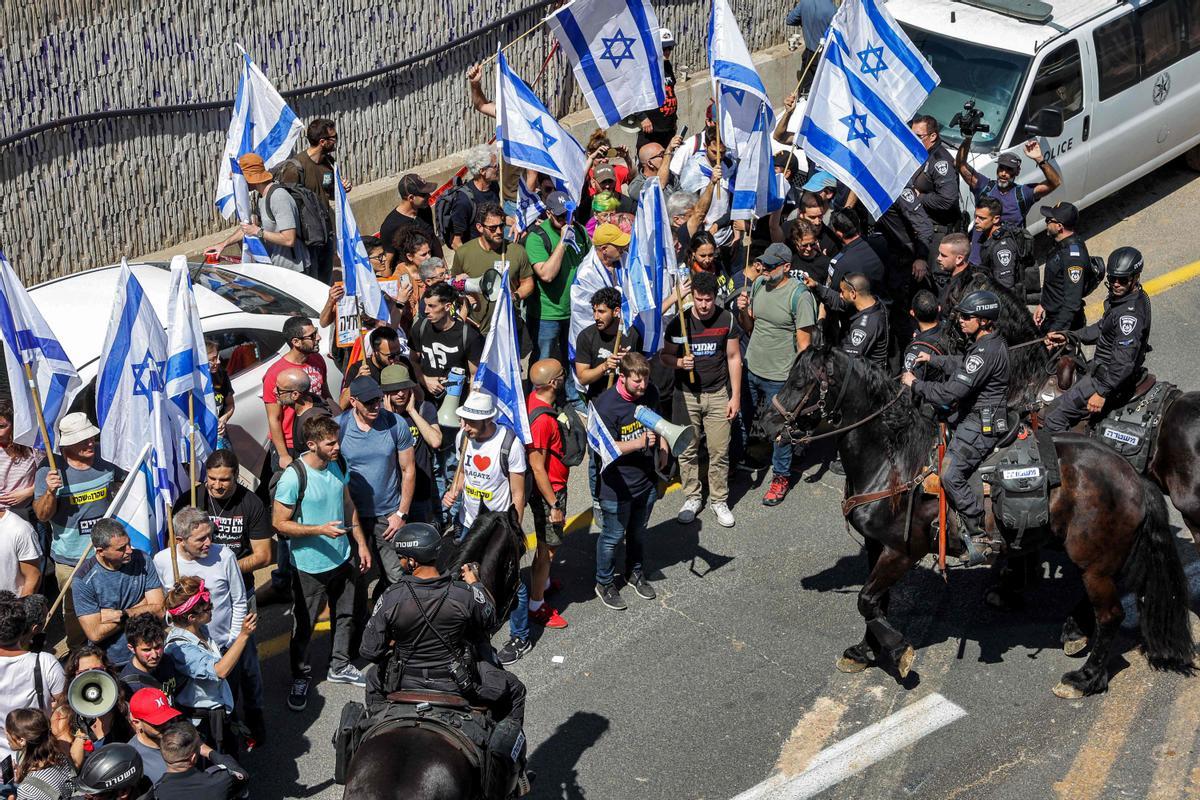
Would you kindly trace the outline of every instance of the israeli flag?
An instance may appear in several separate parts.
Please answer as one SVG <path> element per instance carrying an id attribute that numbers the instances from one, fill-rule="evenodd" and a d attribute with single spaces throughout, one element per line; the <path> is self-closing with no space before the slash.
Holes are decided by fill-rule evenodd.
<path id="1" fill-rule="evenodd" d="M 30 297 L 5 255 L 0 251 L 0 331 L 2 335 L 6 370 L 13 409 L 13 439 L 16 443 L 53 452 L 58 422 L 68 411 L 74 398 L 83 387 L 79 375 L 53 332 Z M 42 442 L 37 416 L 36 404 L 39 399 L 50 442 Z M 39 396 L 35 398 L 25 372 L 27 364 Z"/>
<path id="2" fill-rule="evenodd" d="M 615 460 L 621 456 L 616 443 L 607 427 L 593 406 L 589 402 L 586 428 L 588 443 L 592 451 L 599 455 L 601 462 L 600 472 L 602 472 Z"/>
<path id="3" fill-rule="evenodd" d="M 515 233 L 519 235 L 524 233 L 538 223 L 547 210 L 541 199 L 536 193 L 529 189 L 523 178 L 517 182 L 518 191 L 517 212 L 515 216 Z"/>
<path id="4" fill-rule="evenodd" d="M 509 270 L 506 264 L 501 277 L 501 285 L 505 287 L 494 307 L 490 330 L 486 338 L 481 358 L 472 386 L 472 391 L 481 391 L 493 397 L 498 411 L 498 421 L 510 427 L 524 445 L 532 444 L 532 439 L 523 390 L 522 375 L 515 314 L 510 286 Z"/>
<path id="5" fill-rule="evenodd" d="M 843 59 L 867 85 L 890 105 L 899 117 L 908 120 L 940 82 L 940 78 L 918 49 L 913 44 L 884 5 L 876 0 L 844 0 L 831 22 L 829 46 L 835 45 L 840 49 Z"/>
<path id="6" fill-rule="evenodd" d="M 251 220 L 251 207 L 248 186 L 240 167 L 236 159 L 229 158 L 230 167 L 234 190 L 236 211 L 239 222 L 248 224 Z M 261 237 L 249 235 L 244 233 L 242 241 L 242 263 L 252 263 L 271 264 L 271 258 Z"/>
<path id="7" fill-rule="evenodd" d="M 390 315 L 383 292 L 371 266 L 360 232 L 341 179 L 339 169 L 335 163 L 332 177 L 335 193 L 335 219 L 337 231 L 337 246 L 339 259 L 342 265 L 346 296 L 357 298 L 359 309 L 370 318 L 390 322 Z"/>
<path id="8" fill-rule="evenodd" d="M 608 270 L 600 261 L 596 252 L 593 248 L 580 264 L 570 288 L 571 313 L 568 336 L 568 361 L 574 362 L 576 344 L 579 334 L 594 323 L 591 301 L 593 294 L 601 288 L 619 285 Z M 581 392 L 585 388 L 579 382 L 574 370 L 571 371 L 572 378 Z"/>
<path id="9" fill-rule="evenodd" d="M 573 66 L 575 77 L 600 127 L 607 128 L 617 125 L 627 115 L 661 107 L 665 102 L 663 62 L 658 20 L 652 6 L 643 0 L 575 0 L 548 17 L 546 22 Z"/>
<path id="10" fill-rule="evenodd" d="M 148 458 L 155 491 L 167 506 L 189 482 L 184 456 L 177 447 L 181 432 L 187 429 L 187 418 L 166 397 L 167 335 L 142 288 L 123 259 L 112 313 L 100 360 L 96 388 L 98 424 L 101 430 L 101 457 L 128 471 L 134 470 L 145 443 L 152 445 Z"/>
<path id="11" fill-rule="evenodd" d="M 804 152 L 809 159 L 821 165 L 854 191 L 874 218 L 878 219 L 892 204 L 927 157 L 926 149 L 910 130 L 906 121 L 866 83 L 856 66 L 848 65 L 841 48 L 827 45 L 816 75 L 799 133 L 804 142 Z"/>
<path id="12" fill-rule="evenodd" d="M 178 449 L 186 462 L 191 460 L 190 453 L 194 441 L 196 462 L 202 463 L 217 446 L 218 417 L 213 383 L 209 367 L 206 347 L 186 258 L 178 254 L 171 261 L 171 283 L 167 330 L 168 352 L 165 378 L 167 399 L 175 405 L 185 421 Z"/>
<path id="13" fill-rule="evenodd" d="M 496 95 L 497 121 L 496 135 L 506 164 L 534 170 L 561 180 L 570 196 L 578 202 L 581 197 L 586 178 L 586 166 L 587 156 L 584 150 L 547 110 L 534 93 L 510 68 L 502 51 L 497 54 L 497 91 Z"/>
<path id="14" fill-rule="evenodd" d="M 663 191 L 658 180 L 646 181 L 639 197 L 626 268 L 622 272 L 622 326 L 627 332 L 631 326 L 641 332 L 643 353 L 652 354 L 660 351 L 664 342 L 664 324 L 662 309 L 665 296 L 673 290 L 676 265 L 672 234 Z"/>
<path id="15" fill-rule="evenodd" d="M 160 493 L 155 491 L 154 477 L 150 465 L 152 445 L 145 444 L 123 484 L 104 515 L 121 523 L 135 548 L 151 555 L 164 548 L 167 543 L 166 516 L 169 512 Z"/>

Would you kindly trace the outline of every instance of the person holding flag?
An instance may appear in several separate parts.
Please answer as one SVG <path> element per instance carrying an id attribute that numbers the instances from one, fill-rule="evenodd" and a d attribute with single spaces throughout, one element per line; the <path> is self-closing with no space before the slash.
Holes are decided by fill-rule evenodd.
<path id="1" fill-rule="evenodd" d="M 234 243 L 241 242 L 247 237 L 260 239 L 265 245 L 271 264 L 298 272 L 312 273 L 311 259 L 300 233 L 300 212 L 293 197 L 277 183 L 273 174 L 267 169 L 263 158 L 255 153 L 247 153 L 237 160 L 242 177 L 250 190 L 258 194 L 258 223 L 248 221 L 240 223 L 239 227 L 217 246 L 205 252 L 218 254 Z"/>
<path id="2" fill-rule="evenodd" d="M 168 354 L 165 379 L 166 397 L 187 421 L 179 450 L 188 455 L 189 485 L 195 486 L 197 468 L 217 447 L 219 422 L 213 378 L 186 258 L 180 255 L 172 259 L 170 305 L 168 317 Z"/>

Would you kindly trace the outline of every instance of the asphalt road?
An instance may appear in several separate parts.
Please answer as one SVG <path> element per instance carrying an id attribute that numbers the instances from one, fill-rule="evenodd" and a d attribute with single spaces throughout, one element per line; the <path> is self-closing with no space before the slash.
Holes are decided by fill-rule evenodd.
<path id="1" fill-rule="evenodd" d="M 575 533 L 561 549 L 554 570 L 566 586 L 552 601 L 570 621 L 569 629 L 545 632 L 532 652 L 512 668 L 529 686 L 527 731 L 537 798 L 732 798 L 769 778 L 782 783 L 835 754 L 838 741 L 850 752 L 821 798 L 1155 798 L 1200 797 L 1200 679 L 1152 672 L 1138 652 L 1132 600 L 1108 695 L 1076 701 L 1059 700 L 1050 691 L 1062 673 L 1080 665 L 1058 646 L 1058 628 L 1082 589 L 1060 553 L 1047 556 L 1043 579 L 1019 614 L 992 612 L 980 600 L 990 577 L 988 568 L 952 569 L 948 586 L 923 563 L 893 593 L 891 616 L 918 649 L 913 674 L 904 682 L 878 668 L 847 676 L 833 670 L 834 659 L 863 632 L 854 601 L 866 570 L 859 543 L 847 534 L 838 509 L 841 481 L 831 474 L 798 486 L 780 508 L 766 509 L 758 502 L 762 488 L 740 473 L 733 486 L 736 528 L 721 529 L 706 510 L 690 527 L 674 523 L 681 497 L 668 494 L 654 510 L 647 559 L 659 599 L 645 602 L 627 591 L 628 612 L 605 610 L 591 593 L 595 534 Z M 264 645 L 271 741 L 247 758 L 256 798 L 341 797 L 333 783 L 330 738 L 342 704 L 360 695 L 349 687 L 317 684 L 304 714 L 286 710 L 287 670 L 281 637 Z M 1101 255 L 1124 243 L 1144 249 L 1150 278 L 1196 260 L 1200 244 L 1200 180 L 1177 163 L 1148 176 L 1140 186 L 1085 213 L 1090 246 Z M 1193 310 L 1200 301 L 1200 283 L 1188 283 L 1155 297 L 1152 369 L 1187 389 L 1197 385 Z M 1200 560 L 1189 536 L 1180 532 L 1178 546 L 1191 580 L 1191 609 L 1200 609 Z M 264 609 L 263 638 L 269 640 L 291 625 L 280 605 Z M 925 704 L 907 717 L 894 715 L 921 701 L 956 710 L 940 728 Z M 321 674 L 329 637 L 317 638 L 315 665 Z M 898 723 L 866 741 L 879 722 Z M 783 790 L 763 797 L 808 797 Z"/>

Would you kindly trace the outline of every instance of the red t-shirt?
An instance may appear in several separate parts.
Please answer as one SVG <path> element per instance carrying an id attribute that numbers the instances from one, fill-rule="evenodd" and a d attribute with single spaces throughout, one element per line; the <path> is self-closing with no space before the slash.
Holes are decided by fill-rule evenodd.
<path id="1" fill-rule="evenodd" d="M 564 447 L 556 413 L 541 415 L 531 423 L 532 444 L 526 450 L 543 450 L 547 452 L 547 470 L 552 488 L 557 492 L 566 486 L 569 470 L 562 460 Z M 532 391 L 527 399 L 527 410 L 531 418 L 534 410 L 539 407 L 553 408 Z"/>
<path id="2" fill-rule="evenodd" d="M 311 383 L 310 392 L 318 397 L 322 395 L 326 379 L 326 365 L 324 360 L 318 353 L 311 353 L 306 356 L 305 362 L 299 365 L 294 364 L 283 357 L 269 367 L 264 376 L 262 398 L 265 404 L 277 403 L 276 384 L 279 373 L 288 368 L 301 367 L 308 375 Z M 293 446 L 292 428 L 295 411 L 291 406 L 283 406 L 282 411 L 282 426 L 286 444 L 289 448 Z"/>

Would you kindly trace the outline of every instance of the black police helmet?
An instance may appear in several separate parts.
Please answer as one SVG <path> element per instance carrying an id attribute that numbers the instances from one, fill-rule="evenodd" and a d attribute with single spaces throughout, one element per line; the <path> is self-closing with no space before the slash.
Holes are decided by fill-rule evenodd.
<path id="1" fill-rule="evenodd" d="M 137 750 L 128 744 L 120 743 L 111 743 L 103 746 L 89 755 L 84 762 L 76 781 L 77 791 L 93 795 L 107 794 L 134 787 L 143 777 L 143 761 Z"/>
<path id="2" fill-rule="evenodd" d="M 441 535 L 433 525 L 426 523 L 409 523 L 399 530 L 394 539 L 394 546 L 398 556 L 411 558 L 421 565 L 429 565 L 435 563 L 441 539 Z"/>
<path id="3" fill-rule="evenodd" d="M 1107 277 L 1112 278 L 1125 278 L 1138 276 L 1143 271 L 1144 259 L 1140 251 L 1132 247 L 1120 247 L 1110 255 L 1106 265 Z"/>
<path id="4" fill-rule="evenodd" d="M 959 303 L 956 309 L 963 316 L 975 317 L 995 321 L 999 318 L 1000 304 L 998 296 L 993 292 L 982 290 L 968 293 Z"/>

